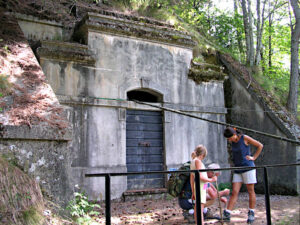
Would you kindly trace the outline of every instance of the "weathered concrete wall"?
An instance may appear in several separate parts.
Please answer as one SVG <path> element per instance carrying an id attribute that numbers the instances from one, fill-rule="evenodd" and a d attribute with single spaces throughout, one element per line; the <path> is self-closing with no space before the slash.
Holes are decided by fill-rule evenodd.
<path id="1" fill-rule="evenodd" d="M 92 199 L 100 199 L 104 194 L 104 178 L 85 178 L 84 173 L 126 172 L 126 109 L 134 109 L 153 110 L 153 108 L 142 106 L 132 102 L 112 100 L 116 99 L 126 100 L 128 91 L 139 89 L 155 92 L 163 96 L 163 101 L 168 102 L 165 106 L 181 110 L 211 119 L 225 121 L 223 81 L 214 81 L 197 84 L 192 80 L 188 79 L 188 72 L 192 56 L 191 45 L 184 43 L 150 39 L 144 36 L 137 37 L 121 34 L 115 29 L 113 33 L 96 26 L 90 27 L 84 23 L 85 30 L 82 35 L 85 39 L 90 57 L 95 59 L 94 66 L 75 60 L 68 61 L 54 56 L 51 46 L 47 43 L 42 43 L 42 47 L 38 51 L 40 58 L 40 62 L 49 82 L 60 99 L 60 103 L 70 105 L 73 109 L 73 116 L 74 134 L 71 147 L 72 151 L 72 177 L 78 181 L 79 186 L 85 189 Z M 190 160 L 190 154 L 198 144 L 205 144 L 209 151 L 207 162 L 213 161 L 219 163 L 223 166 L 228 166 L 227 159 L 226 142 L 222 135 L 223 127 L 202 121 L 164 112 L 164 141 L 165 169 L 177 167 L 182 163 Z M 119 198 L 126 189 L 126 177 L 112 177 L 112 198 Z M 223 180 L 228 181 L 229 176 L 224 173 Z M 135 25 L 135 29 L 141 29 L 142 25 Z M 64 53 L 65 46 L 59 50 Z M 95 20 L 100 23 L 97 15 Z M 151 27 L 153 33 L 156 28 Z"/>
<path id="2" fill-rule="evenodd" d="M 251 129 L 257 130 L 283 137 L 291 138 L 295 138 L 291 132 L 284 126 L 274 114 L 271 114 L 271 109 L 263 106 L 263 102 L 251 88 L 247 89 L 246 86 L 245 81 L 233 74 L 230 74 L 229 84 L 228 89 L 226 89 L 227 94 L 226 101 L 229 101 L 232 106 L 227 120 L 234 124 Z M 250 136 L 260 141 L 264 146 L 262 153 L 255 162 L 257 166 L 277 164 L 282 164 L 297 163 L 297 148 L 295 144 L 261 135 L 249 133 Z M 268 168 L 270 191 L 274 194 L 294 194 L 299 193 L 299 173 L 297 173 L 297 167 Z M 264 193 L 264 183 L 263 170 L 258 170 L 257 174 L 258 182 L 256 186 L 257 190 Z M 255 153 L 255 148 L 251 150 Z"/>
<path id="3" fill-rule="evenodd" d="M 20 167 L 23 171 L 36 179 L 42 188 L 43 192 L 53 199 L 53 201 L 64 205 L 69 201 L 73 191 L 71 174 L 70 153 L 68 143 L 72 137 L 70 130 L 63 130 L 67 133 L 62 133 L 60 130 L 47 127 L 37 126 L 30 128 L 27 126 L 3 126 L 3 130 L 1 132 L 0 154 L 12 163 Z"/>
<path id="4" fill-rule="evenodd" d="M 66 28 L 60 23 L 52 21 L 38 19 L 32 16 L 20 14 L 19 15 L 18 13 L 14 15 L 17 17 L 19 25 L 24 33 L 25 37 L 29 40 L 35 41 L 48 40 L 69 40 L 71 35 L 71 29 Z"/>
<path id="5" fill-rule="evenodd" d="M 29 40 L 42 41 L 42 47 L 38 49 L 39 60 L 48 81 L 61 103 L 70 106 L 70 120 L 74 126 L 73 134 L 58 134 L 55 130 L 39 127 L 34 127 L 26 132 L 22 129 L 12 132 L 12 128 L 8 128 L 1 144 L 1 152 L 12 159 L 17 159 L 19 166 L 39 180 L 42 186 L 50 192 L 57 201 L 62 201 L 66 203 L 72 193 L 73 188 L 76 183 L 89 194 L 92 199 L 102 199 L 105 191 L 104 178 L 84 178 L 85 173 L 114 172 L 126 172 L 126 109 L 154 110 L 152 108 L 125 101 L 117 101 L 112 99 L 126 99 L 128 91 L 139 89 L 157 93 L 162 96 L 165 106 L 181 110 L 212 119 L 225 121 L 225 115 L 223 89 L 223 81 L 214 81 L 197 84 L 187 77 L 192 57 L 192 48 L 193 44 L 189 36 L 175 31 L 169 27 L 160 28 L 155 25 L 149 25 L 139 22 L 127 21 L 121 18 L 111 18 L 91 14 L 88 21 L 84 20 L 79 33 L 74 36 L 84 37 L 84 45 L 57 41 L 66 39 L 68 34 L 60 24 L 18 15 L 20 25 L 25 35 Z M 190 159 L 190 154 L 199 143 L 205 144 L 210 151 L 206 162 L 217 161 L 223 166 L 228 165 L 226 159 L 225 141 L 222 137 L 222 127 L 205 122 L 165 112 L 163 116 L 164 124 L 164 145 L 165 169 L 173 168 Z M 126 189 L 127 177 L 112 177 L 112 198 L 119 198 Z M 108 23 L 108 27 L 103 27 L 103 20 Z M 229 177 L 223 176 L 224 181 Z M 66 143 L 72 139 L 71 144 Z M 122 28 L 117 28 L 120 23 Z"/>

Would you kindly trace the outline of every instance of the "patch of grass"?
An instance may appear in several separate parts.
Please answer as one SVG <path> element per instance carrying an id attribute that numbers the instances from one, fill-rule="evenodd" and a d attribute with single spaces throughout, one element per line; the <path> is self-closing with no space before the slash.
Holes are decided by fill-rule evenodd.
<path id="1" fill-rule="evenodd" d="M 221 191 L 225 189 L 229 189 L 231 194 L 232 190 L 232 184 L 229 182 L 225 183 L 222 183 L 218 184 L 218 190 Z"/>
<path id="2" fill-rule="evenodd" d="M 172 200 L 174 197 L 169 194 L 166 195 L 166 200 Z"/>
<path id="3" fill-rule="evenodd" d="M 22 216 L 23 216 L 24 223 L 27 225 L 38 225 L 43 224 L 44 217 L 43 219 L 43 217 L 37 209 L 32 207 L 32 208 L 27 209 L 29 210 L 24 211 Z"/>
<path id="4" fill-rule="evenodd" d="M 0 91 L 1 95 L 0 97 L 2 97 L 10 93 L 12 85 L 8 80 L 8 78 L 9 76 L 4 74 L 0 74 Z"/>
<path id="5" fill-rule="evenodd" d="M 10 171 L 14 170 L 14 167 L 16 167 L 22 170 L 23 171 L 25 170 L 19 165 L 18 160 L 14 154 L 12 153 L 7 153 L 5 154 L 0 154 L 0 158 L 1 157 L 9 163 L 9 169 Z"/>
<path id="6" fill-rule="evenodd" d="M 288 93 L 286 85 L 288 85 L 288 81 L 285 85 L 281 82 L 276 82 L 276 80 L 272 79 L 269 77 L 265 75 L 258 73 L 253 73 L 253 76 L 256 81 L 261 85 L 261 87 L 269 93 L 271 93 L 273 97 L 275 97 L 276 102 L 283 106 L 285 106 L 285 105 L 287 101 L 287 97 Z"/>
<path id="7" fill-rule="evenodd" d="M 193 61 L 197 63 L 201 63 L 205 62 L 204 58 L 201 54 L 197 56 L 198 57 L 193 58 Z"/>
<path id="8" fill-rule="evenodd" d="M 299 222 L 297 217 L 292 217 L 284 216 L 286 217 L 282 219 L 278 222 L 273 223 L 276 225 L 293 225 L 298 223 Z"/>

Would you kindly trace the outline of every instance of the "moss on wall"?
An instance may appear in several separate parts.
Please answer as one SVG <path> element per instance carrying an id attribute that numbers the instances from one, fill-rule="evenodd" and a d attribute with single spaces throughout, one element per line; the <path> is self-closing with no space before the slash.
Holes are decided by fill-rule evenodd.
<path id="1" fill-rule="evenodd" d="M 223 80 L 225 79 L 227 75 L 223 72 L 223 68 L 218 62 L 218 60 L 215 53 L 208 51 L 204 52 L 203 52 L 196 57 L 191 63 L 191 67 L 189 71 L 188 76 L 191 80 L 192 79 L 198 84 L 201 82 L 207 82 L 215 80 Z"/>
<path id="2" fill-rule="evenodd" d="M 214 80 L 224 80 L 226 75 L 224 73 L 211 70 L 197 69 L 191 68 L 189 71 L 188 76 L 189 78 L 194 80 L 197 83 L 204 82 L 208 82 Z"/>

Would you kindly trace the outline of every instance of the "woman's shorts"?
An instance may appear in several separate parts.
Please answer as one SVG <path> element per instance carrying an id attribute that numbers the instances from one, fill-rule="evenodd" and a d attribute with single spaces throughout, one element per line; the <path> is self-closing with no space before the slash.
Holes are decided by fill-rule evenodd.
<path id="1" fill-rule="evenodd" d="M 233 178 L 232 183 L 239 183 L 241 182 L 245 184 L 255 184 L 257 183 L 256 174 L 256 170 L 254 169 L 243 173 L 235 173 L 233 174 Z"/>

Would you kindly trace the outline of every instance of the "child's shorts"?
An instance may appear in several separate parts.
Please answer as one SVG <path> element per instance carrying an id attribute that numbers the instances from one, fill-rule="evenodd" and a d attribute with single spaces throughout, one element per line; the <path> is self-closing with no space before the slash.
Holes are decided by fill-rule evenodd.
<path id="1" fill-rule="evenodd" d="M 245 184 L 255 184 L 257 183 L 256 174 L 256 170 L 254 169 L 243 173 L 235 173 L 233 174 L 233 178 L 232 183 L 237 183 L 241 182 Z"/>

